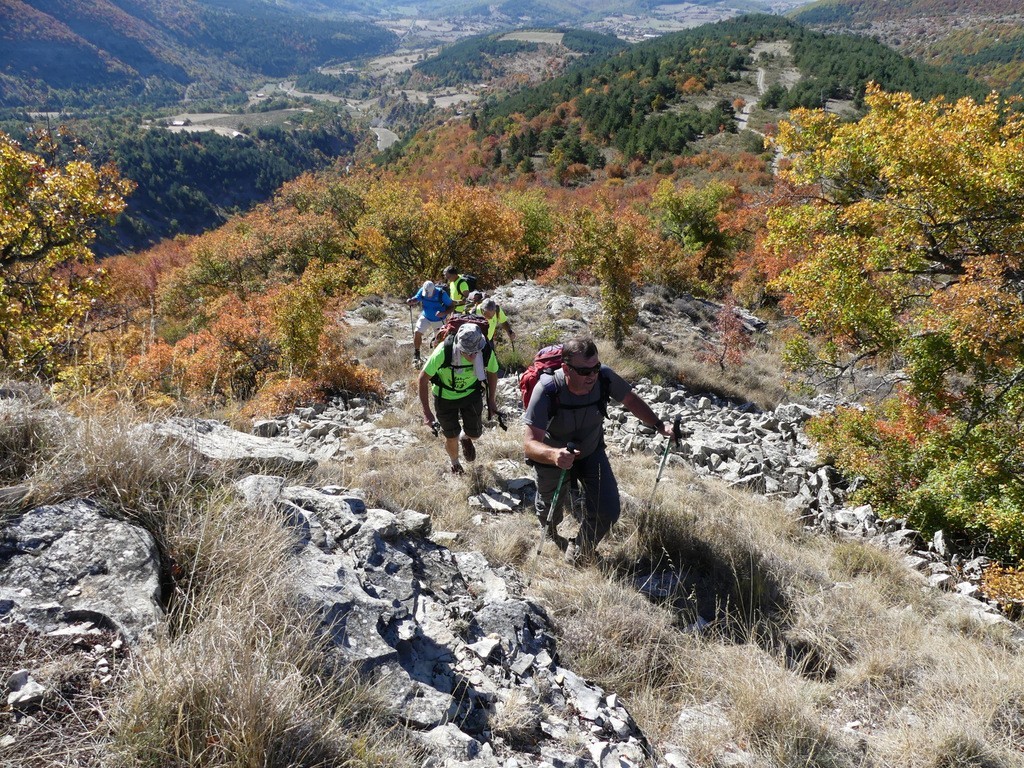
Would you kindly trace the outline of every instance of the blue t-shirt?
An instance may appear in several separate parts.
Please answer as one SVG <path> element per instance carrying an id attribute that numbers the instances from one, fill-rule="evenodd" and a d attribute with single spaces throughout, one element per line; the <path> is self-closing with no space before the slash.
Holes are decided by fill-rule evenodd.
<path id="1" fill-rule="evenodd" d="M 432 297 L 428 297 L 423 294 L 422 289 L 418 290 L 413 299 L 420 302 L 422 306 L 422 314 L 428 320 L 432 322 L 438 322 L 443 319 L 447 311 L 452 305 L 452 300 L 442 288 L 435 287 Z"/>

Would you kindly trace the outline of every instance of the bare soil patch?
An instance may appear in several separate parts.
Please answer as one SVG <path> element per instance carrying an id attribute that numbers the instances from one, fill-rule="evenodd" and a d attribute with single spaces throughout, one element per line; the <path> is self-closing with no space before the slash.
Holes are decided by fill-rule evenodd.
<path id="1" fill-rule="evenodd" d="M 529 31 L 516 31 L 503 36 L 500 40 L 513 40 L 554 45 L 562 45 L 563 33 L 555 32 Z"/>

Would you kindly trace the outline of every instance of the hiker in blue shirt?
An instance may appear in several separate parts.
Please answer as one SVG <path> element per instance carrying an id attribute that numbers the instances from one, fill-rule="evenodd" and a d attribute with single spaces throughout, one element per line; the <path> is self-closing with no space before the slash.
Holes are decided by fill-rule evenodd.
<path id="1" fill-rule="evenodd" d="M 439 331 L 452 308 L 453 302 L 443 288 L 437 286 L 430 280 L 424 282 L 418 292 L 405 302 L 410 306 L 420 302 L 422 308 L 421 313 L 414 327 L 413 341 L 414 345 L 414 364 L 418 366 L 422 363 L 420 353 L 421 345 L 424 334 L 429 334 L 430 340 Z"/>

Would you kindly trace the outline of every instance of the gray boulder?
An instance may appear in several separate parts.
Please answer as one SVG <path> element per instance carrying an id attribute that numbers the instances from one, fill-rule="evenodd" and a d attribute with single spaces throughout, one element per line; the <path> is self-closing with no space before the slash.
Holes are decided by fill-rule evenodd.
<path id="1" fill-rule="evenodd" d="M 23 621 L 44 632 L 55 631 L 63 625 L 84 621 L 115 629 L 133 642 L 149 636 L 162 615 L 160 603 L 159 558 L 156 545 L 150 534 L 140 527 L 107 516 L 94 502 L 74 499 L 60 504 L 40 507 L 9 519 L 0 533 L 0 616 Z"/>

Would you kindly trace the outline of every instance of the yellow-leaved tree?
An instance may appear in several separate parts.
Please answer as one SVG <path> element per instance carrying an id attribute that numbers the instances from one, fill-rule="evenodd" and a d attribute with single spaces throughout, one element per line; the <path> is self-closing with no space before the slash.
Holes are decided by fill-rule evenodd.
<path id="1" fill-rule="evenodd" d="M 372 185 L 364 196 L 365 211 L 355 225 L 359 247 L 372 267 L 374 286 L 383 290 L 408 290 L 424 279 L 437 278 L 446 264 L 453 263 L 460 270 L 472 271 L 482 278 L 482 284 L 494 284 L 504 278 L 510 266 L 524 249 L 522 217 L 488 190 L 458 185 L 439 187 L 422 187 L 394 180 L 382 180 Z"/>
<path id="2" fill-rule="evenodd" d="M 657 254 L 666 254 L 666 244 L 653 230 L 649 219 L 633 211 L 616 211 L 606 199 L 591 207 L 577 206 L 571 210 L 560 233 L 559 248 L 564 253 L 567 268 L 578 275 L 588 275 L 599 282 L 604 329 L 617 347 L 621 347 L 637 316 L 637 309 L 633 297 L 633 290 L 641 264 Z"/>
<path id="3" fill-rule="evenodd" d="M 848 470 L 867 477 L 864 495 L 885 513 L 907 516 L 923 530 L 942 529 L 1009 559 L 1024 559 L 1024 124 L 1019 110 L 993 96 L 980 104 L 970 99 L 919 101 L 906 94 L 885 93 L 872 85 L 866 93 L 867 115 L 851 124 L 819 111 L 797 111 L 779 130 L 777 142 L 792 163 L 784 175 L 797 186 L 795 199 L 770 214 L 768 244 L 778 259 L 777 285 L 787 293 L 786 302 L 808 332 L 826 341 L 796 347 L 796 360 L 833 376 L 849 373 L 865 361 L 893 364 L 902 383 L 871 412 L 842 411 L 819 424 L 817 435 Z"/>
<path id="4" fill-rule="evenodd" d="M 58 141 L 49 134 L 40 135 L 35 153 L 24 148 L 8 136 L 0 132 L 0 362 L 18 374 L 54 375 L 73 355 L 80 337 L 79 325 L 100 289 L 97 271 L 85 267 L 93 262 L 91 244 L 96 236 L 96 226 L 104 222 L 112 223 L 125 207 L 124 197 L 131 192 L 135 184 L 122 178 L 112 165 L 97 167 L 81 158 L 60 162 Z"/>

